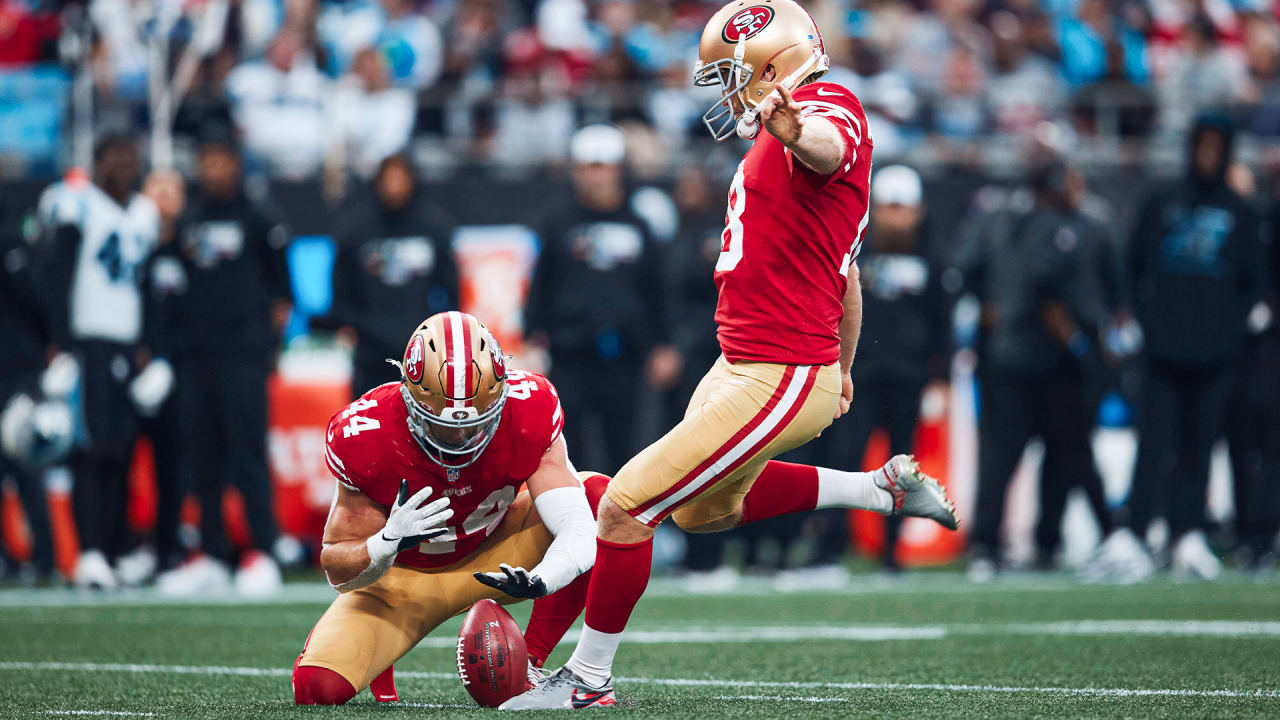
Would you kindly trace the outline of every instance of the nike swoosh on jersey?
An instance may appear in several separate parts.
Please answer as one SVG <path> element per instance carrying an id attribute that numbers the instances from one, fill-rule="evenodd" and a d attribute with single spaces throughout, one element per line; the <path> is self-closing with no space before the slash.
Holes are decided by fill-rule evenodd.
<path id="1" fill-rule="evenodd" d="M 816 89 L 816 94 L 821 96 L 834 97 L 840 97 L 842 94 L 835 92 L 828 92 L 823 88 Z"/>

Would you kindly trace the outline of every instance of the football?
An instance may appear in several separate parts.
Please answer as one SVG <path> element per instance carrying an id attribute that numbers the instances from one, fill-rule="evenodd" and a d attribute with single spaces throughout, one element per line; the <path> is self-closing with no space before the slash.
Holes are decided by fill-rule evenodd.
<path id="1" fill-rule="evenodd" d="M 474 700 L 482 707 L 496 707 L 508 699 L 528 689 L 527 671 L 527 650 L 522 632 L 510 614 L 496 602 L 490 599 L 484 599 L 474 604 L 463 621 L 457 644 L 457 670 L 462 683 Z"/>

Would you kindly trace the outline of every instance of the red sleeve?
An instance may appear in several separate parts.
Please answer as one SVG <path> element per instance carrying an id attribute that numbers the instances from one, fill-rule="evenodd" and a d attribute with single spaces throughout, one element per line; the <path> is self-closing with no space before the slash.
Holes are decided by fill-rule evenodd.
<path id="1" fill-rule="evenodd" d="M 563 429 L 564 417 L 558 394 L 553 384 L 545 376 L 538 375 L 540 388 L 546 391 L 547 400 L 545 412 L 549 420 L 547 438 L 543 451 L 550 448 L 560 438 Z"/>
<path id="2" fill-rule="evenodd" d="M 802 191 L 817 191 L 830 183 L 841 179 L 854 168 L 857 154 L 864 146 L 869 150 L 870 146 L 865 117 L 861 104 L 851 92 L 841 86 L 830 83 L 817 83 L 796 89 L 792 98 L 803 108 L 802 113 L 805 118 L 822 118 L 836 126 L 845 141 L 845 151 L 840 164 L 831 175 L 824 175 L 809 168 L 795 158 L 789 150 L 785 150 L 791 169 L 793 181 Z"/>
<path id="3" fill-rule="evenodd" d="M 352 461 L 351 450 L 344 441 L 345 436 L 341 427 L 345 420 L 342 416 L 344 412 L 340 411 L 331 418 L 326 434 L 325 457 L 326 465 L 330 471 L 341 485 L 352 491 L 363 492 L 356 475 L 347 469 L 347 464 Z"/>

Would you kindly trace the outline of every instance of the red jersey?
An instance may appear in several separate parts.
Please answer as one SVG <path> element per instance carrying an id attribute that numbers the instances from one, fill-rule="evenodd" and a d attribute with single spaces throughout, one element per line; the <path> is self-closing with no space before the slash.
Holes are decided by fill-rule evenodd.
<path id="1" fill-rule="evenodd" d="M 730 190 L 722 248 L 714 273 L 719 296 L 715 318 L 721 350 L 730 362 L 751 361 L 804 365 L 833 363 L 839 359 L 839 329 L 849 266 L 857 257 L 868 218 L 872 144 L 861 102 L 848 90 L 832 83 L 819 82 L 797 88 L 792 95 L 807 117 L 821 117 L 833 123 L 846 138 L 845 156 L 834 173 L 824 176 L 807 168 L 775 137 L 763 129 L 737 168 Z"/>
<path id="2" fill-rule="evenodd" d="M 473 553 L 501 523 L 522 484 L 536 471 L 543 455 L 561 435 L 563 415 L 555 388 L 544 376 L 513 370 L 507 372 L 508 396 L 495 435 L 478 459 L 460 471 L 457 480 L 449 483 L 447 471 L 424 453 L 408 429 L 407 412 L 396 381 L 375 387 L 331 418 L 327 434 L 326 463 L 338 482 L 390 509 L 394 503 L 402 478 L 408 481 L 409 495 L 429 484 L 434 488 L 429 500 L 450 496 L 454 513 L 447 524 L 449 532 L 398 554 L 396 563 L 427 569 L 450 565 Z"/>

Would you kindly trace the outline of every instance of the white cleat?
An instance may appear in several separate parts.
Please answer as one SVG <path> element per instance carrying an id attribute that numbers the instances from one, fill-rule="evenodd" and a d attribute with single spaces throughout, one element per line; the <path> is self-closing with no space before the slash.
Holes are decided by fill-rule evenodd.
<path id="1" fill-rule="evenodd" d="M 1183 535 L 1174 547 L 1172 557 L 1172 565 L 1175 578 L 1182 579 L 1217 580 L 1223 568 L 1218 557 L 1212 552 L 1202 531 L 1198 530 Z"/>
<path id="2" fill-rule="evenodd" d="M 244 558 L 235 574 L 234 583 L 237 594 L 248 597 L 265 597 L 275 595 L 283 590 L 283 581 L 279 566 L 271 556 L 261 552 L 252 552 Z"/>
<path id="3" fill-rule="evenodd" d="M 733 591 L 737 586 L 741 576 L 737 570 L 729 566 L 721 566 L 713 570 L 707 571 L 693 571 L 689 572 L 681 578 L 681 583 L 685 591 L 698 595 L 708 595 L 725 594 Z"/>
<path id="4" fill-rule="evenodd" d="M 231 589 L 231 574 L 226 564 L 207 555 L 201 554 L 174 569 L 160 574 L 156 584 L 157 590 L 163 595 L 175 597 L 189 597 L 210 594 L 224 594 Z"/>
<path id="5" fill-rule="evenodd" d="M 157 566 L 157 558 L 155 552 L 146 546 L 140 546 L 133 551 L 117 559 L 116 566 L 116 573 L 122 584 L 128 587 L 138 587 L 149 581 L 155 574 Z"/>
<path id="6" fill-rule="evenodd" d="M 1082 580 L 1090 582 L 1101 582 L 1123 584 L 1132 584 L 1148 579 L 1155 571 L 1155 565 L 1145 546 L 1129 528 L 1122 528 L 1115 531 L 1102 543 L 1094 557 L 1087 563 L 1080 574 Z"/>
<path id="7" fill-rule="evenodd" d="M 73 575 L 73 584 L 79 589 L 102 590 L 115 590 L 119 588 L 119 580 L 104 556 L 99 550 L 89 550 L 79 556 Z"/>
<path id="8" fill-rule="evenodd" d="M 932 519 L 950 530 L 958 530 L 960 522 L 952 500 L 948 497 L 945 489 L 937 480 L 922 472 L 913 457 L 906 455 L 897 455 L 890 459 L 875 475 L 875 484 L 892 496 L 892 511 L 888 514 Z"/>
<path id="9" fill-rule="evenodd" d="M 567 667 L 563 667 L 527 691 L 508 700 L 499 706 L 499 710 L 540 710 L 563 709 L 583 709 L 618 705 L 610 681 L 601 687 L 592 687 Z"/>

